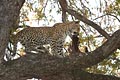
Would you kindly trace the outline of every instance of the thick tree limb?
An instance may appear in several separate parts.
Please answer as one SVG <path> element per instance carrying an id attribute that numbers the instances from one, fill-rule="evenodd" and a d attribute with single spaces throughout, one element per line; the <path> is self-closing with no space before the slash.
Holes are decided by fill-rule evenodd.
<path id="1" fill-rule="evenodd" d="M 7 80 L 6 78 L 10 77 L 9 78 L 9 80 L 21 79 L 25 80 L 25 79 L 34 77 L 41 78 L 45 79 L 46 80 L 57 80 L 54 78 L 61 77 L 59 76 L 63 77 L 59 79 L 64 80 L 70 78 L 69 80 L 74 80 L 73 78 L 75 78 L 75 80 L 87 80 L 89 78 L 90 78 L 89 80 L 96 80 L 94 79 L 103 80 L 119 80 L 120 78 L 110 76 L 96 75 L 94 76 L 93 74 L 87 73 L 81 70 L 81 72 L 79 69 L 88 67 L 96 64 L 106 58 L 110 55 L 119 47 L 120 43 L 120 30 L 119 30 L 115 32 L 108 41 L 107 41 L 101 46 L 94 51 L 88 54 L 89 55 L 82 56 L 82 57 L 78 55 L 74 55 L 68 56 L 64 58 L 58 58 L 54 56 L 52 56 L 48 53 L 32 54 L 34 55 L 27 53 L 27 55 L 20 58 L 20 59 L 8 62 L 0 65 L 0 78 L 3 80 Z M 50 75 L 53 78 L 49 79 L 47 79 L 45 78 L 50 78 Z M 82 77 L 84 75 L 87 77 Z M 79 70 L 78 71 L 78 72 L 75 71 Z M 75 72 L 77 73 L 74 73 Z"/>
<path id="2" fill-rule="evenodd" d="M 96 64 L 100 62 L 106 58 L 110 55 L 114 53 L 114 51 L 118 50 L 116 49 L 120 47 L 120 30 L 117 31 L 113 34 L 109 40 L 108 40 L 101 46 L 95 50 L 91 52 L 87 53 L 89 54 L 84 57 L 77 60 L 82 62 L 84 62 L 79 65 L 79 66 L 82 65 L 81 67 L 84 66 L 84 68 L 88 66 L 88 67 Z"/>

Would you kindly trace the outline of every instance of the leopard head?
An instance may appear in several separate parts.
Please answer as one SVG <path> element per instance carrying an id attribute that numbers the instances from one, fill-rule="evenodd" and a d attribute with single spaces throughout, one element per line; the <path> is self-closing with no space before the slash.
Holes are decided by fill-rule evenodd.
<path id="1" fill-rule="evenodd" d="M 70 23 L 68 27 L 70 27 L 68 29 L 69 33 L 79 33 L 80 30 L 79 21 L 74 21 Z"/>
<path id="2" fill-rule="evenodd" d="M 64 33 L 68 35 L 71 35 L 73 33 L 79 33 L 80 30 L 79 21 L 72 21 L 72 22 L 58 23 L 57 23 L 53 26 L 56 32 L 57 31 L 59 33 Z"/>

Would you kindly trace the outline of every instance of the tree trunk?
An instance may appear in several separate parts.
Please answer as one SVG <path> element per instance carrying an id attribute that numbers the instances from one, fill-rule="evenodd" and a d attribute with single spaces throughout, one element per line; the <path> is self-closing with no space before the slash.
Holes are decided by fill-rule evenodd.
<path id="1" fill-rule="evenodd" d="M 19 17 L 20 10 L 25 0 L 1 0 L 0 3 L 0 64 L 3 60 L 3 56 L 5 55 L 5 50 L 7 46 L 7 44 L 9 39 L 10 31 L 12 28 L 16 28 L 18 24 L 17 25 L 17 21 Z"/>

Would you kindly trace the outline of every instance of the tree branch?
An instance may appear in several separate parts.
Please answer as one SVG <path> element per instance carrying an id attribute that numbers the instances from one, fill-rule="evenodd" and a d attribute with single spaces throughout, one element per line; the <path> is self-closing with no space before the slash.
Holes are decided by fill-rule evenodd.
<path id="1" fill-rule="evenodd" d="M 59 3 L 62 9 L 62 21 L 65 22 L 66 22 L 67 17 L 66 13 L 67 5 L 67 1 L 65 0 L 59 0 Z"/>
<path id="2" fill-rule="evenodd" d="M 72 15 L 77 19 L 78 19 L 87 24 L 91 26 L 95 29 L 102 35 L 106 38 L 109 39 L 110 37 L 108 33 L 103 30 L 100 26 L 93 22 L 89 20 L 80 14 L 76 11 L 71 9 L 67 9 L 67 12 Z"/>
<path id="3" fill-rule="evenodd" d="M 112 35 L 110 39 L 106 41 L 103 45 L 96 49 L 95 51 L 91 52 L 87 55 L 82 56 L 82 57 L 78 55 L 71 55 L 63 58 L 59 58 L 55 56 L 51 56 L 48 52 L 44 53 L 35 54 L 31 54 L 27 53 L 27 55 L 20 58 L 20 59 L 4 63 L 6 64 L 0 64 L 0 78 L 4 80 L 8 80 L 6 79 L 4 79 L 9 77 L 9 80 L 20 79 L 21 77 L 24 78 L 31 78 L 32 75 L 32 77 L 43 78 L 53 76 L 57 76 L 57 75 L 61 76 L 62 74 L 66 74 L 66 76 L 71 75 L 71 77 L 74 77 L 76 75 L 73 75 L 73 70 L 76 69 L 85 68 L 96 64 L 100 62 L 106 58 L 110 55 L 119 47 L 120 43 L 120 30 L 118 30 Z M 99 75 L 101 76 L 98 76 L 97 75 L 98 80 L 100 80 L 100 77 L 107 77 L 102 79 L 109 80 L 113 80 L 111 79 L 118 80 L 119 80 L 119 78 L 113 77 L 108 79 L 107 76 Z M 78 75 L 80 76 L 76 76 L 81 79 L 81 78 L 83 76 Z M 88 76 L 92 76 L 94 75 L 92 74 L 88 74 Z M 88 80 L 86 79 L 82 79 L 83 80 Z M 83 74 L 83 72 L 80 73 Z M 52 79 L 47 79 L 50 80 Z M 94 80 L 92 77 L 91 78 L 93 79 Z M 86 76 L 87 78 L 87 75 Z"/>
<path id="4" fill-rule="evenodd" d="M 106 14 L 114 17 L 120 22 L 120 19 L 116 16 L 112 14 L 108 14 L 110 13 Z"/>
<path id="5" fill-rule="evenodd" d="M 85 17 L 80 14 L 76 11 L 71 9 L 68 9 L 67 1 L 65 0 L 59 0 L 59 2 L 63 11 L 64 13 L 64 11 L 67 12 L 73 16 L 77 19 L 91 26 L 95 29 L 102 35 L 107 39 L 111 38 L 110 37 L 108 33 L 103 30 L 100 26 L 89 20 Z M 62 19 L 64 18 L 66 17 L 62 17 Z M 64 4 L 64 2 L 65 2 L 65 3 Z"/>

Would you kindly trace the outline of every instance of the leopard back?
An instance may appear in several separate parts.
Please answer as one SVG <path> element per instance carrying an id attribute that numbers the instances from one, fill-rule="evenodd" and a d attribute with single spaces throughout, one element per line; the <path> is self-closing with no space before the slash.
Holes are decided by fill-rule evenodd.
<path id="1" fill-rule="evenodd" d="M 50 44 L 51 48 L 51 52 L 54 54 L 62 54 L 63 52 L 63 48 L 62 50 L 64 42 L 64 41 L 67 35 L 68 35 L 74 30 L 78 31 L 79 29 L 79 22 L 72 21 L 74 22 L 58 23 L 56 24 L 52 27 L 29 27 L 24 29 L 16 34 L 14 40 L 14 53 L 16 53 L 16 49 L 17 45 L 16 47 L 17 42 L 20 42 L 23 46 L 24 44 L 25 50 L 26 51 L 28 51 L 34 49 L 32 50 L 36 50 L 37 45 L 39 48 L 39 46 L 41 47 L 45 44 Z"/>

